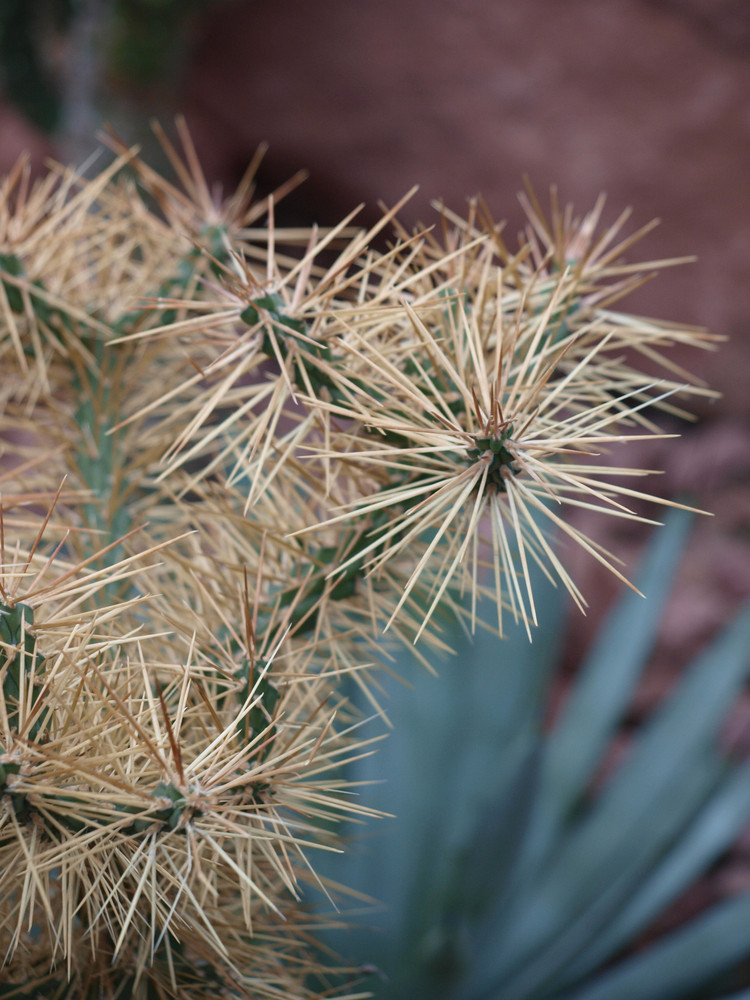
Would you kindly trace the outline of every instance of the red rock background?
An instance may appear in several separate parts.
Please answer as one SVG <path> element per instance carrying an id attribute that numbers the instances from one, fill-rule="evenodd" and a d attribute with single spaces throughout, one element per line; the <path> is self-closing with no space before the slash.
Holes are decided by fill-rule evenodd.
<path id="1" fill-rule="evenodd" d="M 173 104 L 186 113 L 208 175 L 228 187 L 236 181 L 260 140 L 271 143 L 261 177 L 269 190 L 304 166 L 312 176 L 286 206 L 287 220 L 332 223 L 362 200 L 367 204 L 363 219 L 375 219 L 379 198 L 393 204 L 415 182 L 421 189 L 403 213 L 407 222 L 430 221 L 430 201 L 438 197 L 460 212 L 467 196 L 482 192 L 496 217 L 506 217 L 514 233 L 522 222 L 515 196 L 526 173 L 540 192 L 554 181 L 562 199 L 585 211 L 601 191 L 608 193 L 608 220 L 633 205 L 633 228 L 658 215 L 663 224 L 639 247 L 644 256 L 658 258 L 696 254 L 699 262 L 666 271 L 633 299 L 633 309 L 708 327 L 729 340 L 717 354 L 688 360 L 724 397 L 701 405 L 698 424 L 681 427 L 682 439 L 630 447 L 622 461 L 666 470 L 656 487 L 667 498 L 687 489 L 714 517 L 698 524 L 665 621 L 657 661 L 640 688 L 633 716 L 636 721 L 661 698 L 688 657 L 750 594 L 750 6 L 746 0 L 392 0 L 361 4 L 347 0 L 224 0 L 192 22 L 192 46 Z M 566 657 L 572 665 L 617 587 L 595 564 L 576 559 L 577 577 L 593 602 L 590 616 L 571 622 Z M 6 107 L 0 111 L 0 167 L 8 167 L 20 146 L 32 146 L 37 156 L 50 147 Z M 709 897 L 750 883 L 750 836 L 710 885 L 699 890 Z M 634 566 L 644 533 L 600 520 L 589 529 Z M 750 703 L 742 703 L 728 733 L 737 750 L 750 750 Z M 135 88 L 126 97 L 142 115 L 154 108 L 151 96 Z"/>
<path id="2" fill-rule="evenodd" d="M 610 221 L 626 206 L 633 206 L 633 228 L 658 216 L 663 222 L 639 247 L 647 258 L 697 255 L 699 262 L 668 270 L 637 295 L 633 309 L 709 328 L 729 341 L 718 353 L 686 358 L 724 397 L 701 405 L 700 422 L 682 427 L 683 439 L 628 448 L 621 462 L 666 470 L 654 487 L 668 497 L 687 490 L 716 517 L 698 525 L 665 625 L 659 664 L 642 687 L 638 711 L 664 692 L 676 668 L 750 593 L 750 171 L 750 7 L 745 0 L 606 0 L 532 0 L 488 3 L 477 0 L 382 0 L 374 5 L 335 0 L 312 4 L 305 0 L 241 3 L 229 0 L 216 6 L 196 31 L 196 45 L 185 82 L 184 107 L 209 173 L 231 184 L 261 139 L 271 143 L 263 177 L 270 188 L 304 165 L 311 175 L 291 205 L 300 217 L 333 223 L 360 201 L 367 203 L 366 218 L 376 218 L 378 200 L 394 203 L 415 182 L 421 189 L 403 212 L 408 221 L 430 221 L 430 200 L 439 198 L 460 212 L 467 196 L 482 192 L 495 216 L 508 219 L 513 233 L 522 221 L 515 196 L 526 173 L 540 192 L 556 182 L 562 199 L 584 210 L 605 190 Z M 568 655 L 573 661 L 618 585 L 584 556 L 576 570 L 594 604 L 589 620 L 572 623 Z M 600 520 L 590 528 L 633 566 L 644 533 Z"/>

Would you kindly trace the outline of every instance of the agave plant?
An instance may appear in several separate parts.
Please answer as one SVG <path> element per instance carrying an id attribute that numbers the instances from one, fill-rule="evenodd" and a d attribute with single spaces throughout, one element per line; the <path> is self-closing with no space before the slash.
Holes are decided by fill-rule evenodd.
<path id="1" fill-rule="evenodd" d="M 412 690 L 391 689 L 394 733 L 375 762 L 360 761 L 348 777 L 365 785 L 360 794 L 369 805 L 389 809 L 397 817 L 353 836 L 352 848 L 326 871 L 370 900 L 349 916 L 347 928 L 328 937 L 339 951 L 371 973 L 366 983 L 378 998 L 428 997 L 458 1000 L 706 1000 L 711 982 L 749 954 L 750 893 L 726 900 L 632 954 L 627 952 L 674 900 L 720 857 L 750 818 L 750 768 L 730 760 L 720 746 L 721 723 L 750 672 L 750 612 L 746 611 L 689 664 L 673 692 L 638 732 L 624 760 L 604 781 L 593 782 L 605 751 L 622 722 L 637 681 L 649 659 L 672 576 L 688 532 L 689 516 L 676 511 L 650 545 L 637 581 L 647 600 L 627 592 L 609 615 L 579 669 L 561 711 L 549 727 L 544 721 L 558 653 L 559 597 L 551 589 L 540 589 L 546 623 L 529 646 L 520 627 L 498 648 L 485 633 L 442 664 L 439 679 L 411 671 Z"/>

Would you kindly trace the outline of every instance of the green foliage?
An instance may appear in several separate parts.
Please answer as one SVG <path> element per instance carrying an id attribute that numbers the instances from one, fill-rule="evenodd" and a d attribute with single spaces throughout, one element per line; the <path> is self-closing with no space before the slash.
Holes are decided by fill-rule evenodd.
<path id="1" fill-rule="evenodd" d="M 23 695 L 28 704 L 33 705 L 41 691 L 45 658 L 37 650 L 37 640 L 32 631 L 34 615 L 31 607 L 23 603 L 10 606 L 0 602 L 0 674 L 5 701 L 9 725 L 15 728 L 19 723 L 19 702 Z M 5 790 L 6 775 L 12 772 L 13 765 L 6 762 L 4 767 L 0 763 L 0 795 Z M 31 738 L 35 736 L 42 724 L 44 712 L 30 728 Z M 27 688 L 30 683 L 33 687 L 33 698 L 29 701 Z"/>
<path id="2" fill-rule="evenodd" d="M 192 19 L 213 0 L 116 0 L 95 4 L 79 0 L 4 0 L 0 5 L 0 60 L 2 88 L 5 95 L 29 121 L 46 133 L 52 133 L 61 125 L 63 88 L 49 51 L 55 39 L 58 49 L 64 50 L 77 17 L 99 19 L 96 35 L 100 49 L 103 44 L 107 52 L 100 71 L 106 76 L 113 73 L 128 86 L 171 85 L 180 74 L 182 61 L 189 42 Z M 104 79 L 96 81 L 99 89 L 106 86 Z"/>
<path id="3" fill-rule="evenodd" d="M 142 85 L 163 82 L 170 71 L 173 75 L 177 68 L 176 61 L 184 48 L 188 22 L 191 17 L 210 4 L 212 0 L 116 0 L 115 5 L 111 61 L 113 70 L 127 80 Z"/>
<path id="4" fill-rule="evenodd" d="M 61 110 L 58 86 L 49 70 L 39 44 L 41 13 L 53 15 L 58 24 L 66 24 L 71 12 L 72 0 L 58 0 L 50 4 L 31 3 L 27 0 L 4 0 L 0 7 L 0 61 L 4 93 L 34 125 L 46 132 L 52 132 L 58 124 Z"/>
<path id="5" fill-rule="evenodd" d="M 384 903 L 382 910 L 359 910 L 345 933 L 331 934 L 331 944 L 348 958 L 381 971 L 367 984 L 380 999 L 426 996 L 454 1000 L 704 1000 L 708 983 L 750 953 L 750 894 L 723 903 L 629 958 L 621 955 L 687 887 L 725 851 L 750 817 L 750 766 L 731 763 L 719 747 L 718 735 L 724 717 L 750 672 L 750 612 L 745 612 L 690 664 L 674 692 L 636 737 L 625 761 L 598 791 L 593 783 L 602 757 L 623 719 L 636 684 L 650 653 L 688 527 L 687 515 L 676 512 L 651 545 L 636 583 L 647 599 L 628 592 L 610 614 L 580 670 L 562 711 L 549 729 L 542 723 L 557 652 L 560 602 L 556 593 L 540 588 L 544 623 L 529 646 L 518 628 L 499 649 L 487 634 L 461 646 L 457 659 L 443 663 L 439 680 L 410 670 L 415 685 L 409 693 L 392 687 L 394 734 L 373 764 L 363 760 L 349 777 L 364 782 L 386 779 L 361 793 L 369 805 L 383 808 L 398 817 L 353 843 L 343 859 L 329 865 L 330 877 Z"/>

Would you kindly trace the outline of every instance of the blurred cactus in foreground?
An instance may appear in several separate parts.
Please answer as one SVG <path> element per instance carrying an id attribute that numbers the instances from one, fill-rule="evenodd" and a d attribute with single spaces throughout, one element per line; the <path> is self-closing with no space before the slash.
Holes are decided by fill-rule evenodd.
<path id="1" fill-rule="evenodd" d="M 58 166 L 34 186 L 21 162 L 0 189 L 0 332 L 2 440 L 0 531 L 0 935 L 5 997 L 352 997 L 315 958 L 315 924 L 299 905 L 304 886 L 317 884 L 315 853 L 339 849 L 338 819 L 371 813 L 342 778 L 342 765 L 372 751 L 361 730 L 367 712 L 384 716 L 378 673 L 399 643 L 414 643 L 423 664 L 449 649 L 452 623 L 474 630 L 479 599 L 490 597 L 501 635 L 507 613 L 530 632 L 538 619 L 531 575 L 539 571 L 586 604 L 549 535 L 561 531 L 620 577 L 614 558 L 565 519 L 572 506 L 645 521 L 664 499 L 620 483 L 646 471 L 609 466 L 595 458 L 612 444 L 659 435 L 659 412 L 680 413 L 691 395 L 708 391 L 668 358 L 672 345 L 714 346 L 704 332 L 618 312 L 617 301 L 666 263 L 625 264 L 623 223 L 600 229 L 601 203 L 580 221 L 554 203 L 549 221 L 533 198 L 525 202 L 529 223 L 517 249 L 509 249 L 479 202 L 461 219 L 442 209 L 435 230 L 405 232 L 394 207 L 369 232 L 355 227 L 353 214 L 334 229 L 284 230 L 274 224 L 275 197 L 255 200 L 252 165 L 235 193 L 221 202 L 210 194 L 188 135 L 181 125 L 182 155 L 162 136 L 179 182 L 165 181 L 113 136 L 107 140 L 116 158 L 90 181 Z"/>

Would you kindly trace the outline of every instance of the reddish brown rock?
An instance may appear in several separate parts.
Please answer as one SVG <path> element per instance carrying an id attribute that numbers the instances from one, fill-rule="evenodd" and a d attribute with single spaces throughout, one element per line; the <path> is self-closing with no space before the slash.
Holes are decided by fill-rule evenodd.
<path id="1" fill-rule="evenodd" d="M 305 0 L 258 0 L 244 5 L 228 0 L 205 17 L 186 90 L 187 108 L 212 173 L 228 179 L 262 139 L 270 141 L 269 178 L 275 181 L 303 166 L 310 169 L 306 210 L 328 223 L 363 199 L 373 213 L 378 198 L 393 203 L 415 182 L 422 186 L 405 215 L 429 219 L 429 199 L 442 198 L 460 210 L 467 195 L 483 192 L 497 217 L 509 217 L 514 231 L 520 218 L 514 197 L 526 172 L 540 189 L 556 181 L 563 198 L 587 209 L 601 189 L 608 193 L 612 215 L 631 204 L 638 224 L 658 215 L 664 222 L 642 249 L 654 257 L 697 254 L 701 262 L 666 273 L 639 296 L 639 308 L 709 327 L 738 341 L 735 350 L 714 355 L 705 365 L 705 374 L 726 393 L 722 412 L 750 416 L 750 397 L 732 359 L 750 337 L 750 179 L 747 168 L 750 151 L 750 67 L 743 9 L 735 3 L 656 4 L 634 0 L 504 3 L 449 0 L 385 0 L 378 4 L 354 4 L 347 0 L 311 4 Z"/>
<path id="2" fill-rule="evenodd" d="M 52 154 L 53 144 L 36 129 L 10 104 L 0 94 L 0 176 L 4 176 L 10 171 L 21 155 L 28 154 L 35 170 L 42 170 L 44 159 Z"/>

